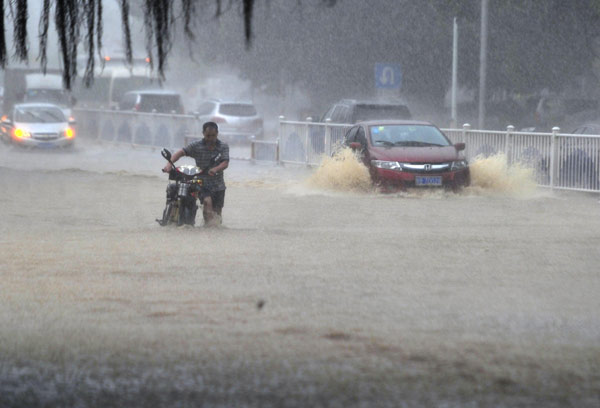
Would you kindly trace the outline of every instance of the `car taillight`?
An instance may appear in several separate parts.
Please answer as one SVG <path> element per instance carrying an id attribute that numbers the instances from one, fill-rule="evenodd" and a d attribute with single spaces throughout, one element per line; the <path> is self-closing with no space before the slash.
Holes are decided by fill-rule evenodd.
<path id="1" fill-rule="evenodd" d="M 226 119 L 222 117 L 214 116 L 216 117 L 212 117 L 209 121 L 211 121 L 217 123 L 227 123 Z"/>

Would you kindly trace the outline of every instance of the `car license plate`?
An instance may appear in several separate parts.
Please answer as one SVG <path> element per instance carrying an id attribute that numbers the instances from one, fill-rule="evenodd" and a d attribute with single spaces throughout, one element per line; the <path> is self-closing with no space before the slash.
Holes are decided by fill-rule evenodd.
<path id="1" fill-rule="evenodd" d="M 442 177 L 440 176 L 416 176 L 415 179 L 415 184 L 418 186 L 441 186 L 442 184 Z"/>
<path id="2" fill-rule="evenodd" d="M 37 147 L 42 148 L 54 148 L 55 146 L 55 144 L 54 143 L 45 142 L 37 144 Z"/>

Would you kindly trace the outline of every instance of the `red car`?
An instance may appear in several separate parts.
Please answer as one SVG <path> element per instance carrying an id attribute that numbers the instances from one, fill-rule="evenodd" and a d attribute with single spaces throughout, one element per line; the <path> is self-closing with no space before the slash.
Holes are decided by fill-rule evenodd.
<path id="1" fill-rule="evenodd" d="M 348 130 L 344 139 L 344 144 L 352 149 L 360 152 L 364 163 L 368 167 L 374 183 L 386 188 L 429 187 L 446 187 L 455 190 L 470 184 L 470 175 L 468 163 L 462 151 L 466 148 L 464 143 L 452 144 L 442 131 L 432 124 L 427 122 L 398 120 L 360 122 Z"/>

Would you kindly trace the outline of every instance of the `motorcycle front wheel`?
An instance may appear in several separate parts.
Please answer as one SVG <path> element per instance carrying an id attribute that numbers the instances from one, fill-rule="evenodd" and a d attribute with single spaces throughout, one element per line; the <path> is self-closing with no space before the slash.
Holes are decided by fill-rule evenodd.
<path id="1" fill-rule="evenodd" d="M 168 225 L 171 221 L 175 210 L 175 206 L 173 202 L 168 202 L 163 212 L 163 215 L 162 220 L 160 224 L 163 226 Z"/>

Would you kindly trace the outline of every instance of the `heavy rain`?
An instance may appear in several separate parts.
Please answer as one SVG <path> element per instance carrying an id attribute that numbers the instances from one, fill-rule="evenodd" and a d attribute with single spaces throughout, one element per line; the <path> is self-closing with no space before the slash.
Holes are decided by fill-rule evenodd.
<path id="1" fill-rule="evenodd" d="M 159 0 L 48 2 L 47 75 L 41 75 L 38 30 L 44 30 L 44 2 L 3 2 L 6 40 L 0 150 L 0 407 L 595 407 L 600 405 L 600 133 L 598 50 L 600 5 L 594 0 L 575 2 L 422 1 L 286 0 L 164 2 Z M 184 219 L 183 180 L 178 186 L 177 211 L 165 217 L 169 180 L 161 150 L 176 151 L 203 138 L 203 122 L 217 122 L 220 140 L 229 144 L 229 167 L 222 171 L 227 188 L 221 223 L 205 223 L 201 201 L 193 223 Z M 62 34 L 78 47 L 62 50 L 60 23 L 81 30 Z M 81 13 L 68 24 L 54 13 L 59 6 Z M 93 44 L 93 82 L 85 87 L 88 52 Z M 160 47 L 148 32 L 148 24 L 169 37 Z M 65 62 L 78 62 L 70 87 L 65 78 Z M 127 18 L 133 56 L 128 60 L 123 18 Z M 183 156 L 175 165 L 197 165 L 192 157 Z M 414 139 L 424 129 L 439 139 Z M 159 71 L 159 48 L 163 47 L 164 78 Z M 97 35 L 98 11 L 102 15 L 101 44 Z M 233 116 L 252 119 L 235 128 Z"/>

